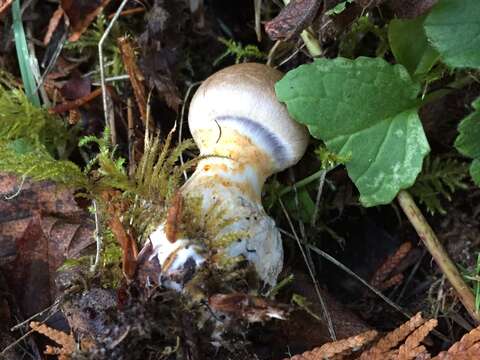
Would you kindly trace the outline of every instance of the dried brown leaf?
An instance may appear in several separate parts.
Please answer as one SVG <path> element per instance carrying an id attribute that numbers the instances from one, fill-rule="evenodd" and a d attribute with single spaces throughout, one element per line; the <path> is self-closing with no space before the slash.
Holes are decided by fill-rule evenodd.
<path id="1" fill-rule="evenodd" d="M 298 35 L 306 28 L 311 25 L 321 5 L 322 1 L 318 0 L 292 0 L 289 4 L 285 6 L 275 18 L 265 23 L 265 30 L 266 32 L 272 40 L 288 40 Z"/>
<path id="2" fill-rule="evenodd" d="M 0 257 L 6 271 L 10 273 L 7 281 L 15 296 L 17 301 L 25 316 L 35 314 L 50 305 L 56 294 L 56 289 L 54 281 L 56 269 L 68 258 L 75 258 L 93 242 L 94 224 L 90 217 L 77 206 L 72 191 L 48 182 L 33 182 L 26 180 L 18 192 L 21 182 L 16 177 L 8 175 L 0 175 Z M 4 196 L 13 194 L 17 195 L 9 199 Z"/>
<path id="3" fill-rule="evenodd" d="M 88 96 L 91 92 L 91 80 L 87 77 L 82 77 L 80 72 L 75 71 L 72 75 L 60 89 L 60 93 L 66 100 L 70 101 L 75 100 Z"/>
<path id="4" fill-rule="evenodd" d="M 68 40 L 72 42 L 77 41 L 93 20 L 101 13 L 104 8 L 111 0 L 61 0 L 61 6 L 69 20 L 72 32 Z"/>

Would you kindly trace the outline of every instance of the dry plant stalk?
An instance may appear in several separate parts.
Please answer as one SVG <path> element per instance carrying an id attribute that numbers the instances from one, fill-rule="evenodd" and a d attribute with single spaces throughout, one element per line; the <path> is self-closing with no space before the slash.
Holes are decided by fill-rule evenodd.
<path id="1" fill-rule="evenodd" d="M 138 250 L 136 241 L 130 233 L 126 230 L 124 225 L 120 219 L 125 211 L 126 209 L 126 204 L 119 200 L 119 192 L 115 190 L 111 190 L 102 192 L 102 197 L 106 204 L 108 204 L 106 209 L 109 217 L 107 221 L 109 227 L 119 244 L 122 250 L 122 271 L 127 280 L 132 280 L 136 271 L 137 264 Z"/>
<path id="2" fill-rule="evenodd" d="M 144 82 L 144 77 L 136 63 L 135 53 L 130 41 L 127 37 L 122 37 L 117 39 L 123 62 L 127 73 L 128 73 L 142 121 L 145 127 L 151 125 L 147 118 L 147 100 Z M 153 130 L 151 127 L 149 130 Z"/>
<path id="3" fill-rule="evenodd" d="M 370 284 L 374 287 L 380 289 L 387 289 L 403 280 L 403 275 L 399 274 L 389 277 L 392 273 L 398 266 L 411 250 L 412 246 L 411 242 L 404 242 L 395 252 L 395 253 L 388 257 L 380 267 L 376 271 L 371 279 Z"/>
<path id="4" fill-rule="evenodd" d="M 470 288 L 465 282 L 463 278 L 455 264 L 451 259 L 443 246 L 423 215 L 410 194 L 406 191 L 402 189 L 396 197 L 403 211 L 415 229 L 419 237 L 432 256 L 439 267 L 457 293 L 461 301 L 470 315 L 477 325 L 480 324 L 480 314 L 476 311 L 474 295 Z"/>
<path id="5" fill-rule="evenodd" d="M 66 360 L 70 359 L 70 355 L 74 352 L 75 348 L 75 340 L 72 334 L 68 334 L 58 330 L 52 328 L 46 325 L 39 322 L 32 321 L 29 325 L 32 330 L 41 334 L 47 337 L 55 342 L 61 346 L 59 347 L 46 346 L 44 353 L 46 355 L 58 355 L 58 360 Z"/>
<path id="6" fill-rule="evenodd" d="M 56 106 L 50 109 L 49 108 L 49 113 L 53 114 L 56 113 L 61 113 L 77 109 L 82 106 L 90 102 L 97 97 L 101 95 L 101 88 L 96 89 L 85 96 L 71 101 L 67 101 Z"/>

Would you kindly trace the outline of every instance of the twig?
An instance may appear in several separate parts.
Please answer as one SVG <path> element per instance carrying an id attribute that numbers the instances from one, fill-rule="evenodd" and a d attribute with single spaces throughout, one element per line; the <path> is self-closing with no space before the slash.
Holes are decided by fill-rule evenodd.
<path id="1" fill-rule="evenodd" d="M 304 42 L 303 44 L 296 49 L 288 56 L 278 64 L 278 65 L 274 67 L 277 68 L 285 64 L 298 54 L 305 46 Z"/>
<path id="2" fill-rule="evenodd" d="M 133 111 L 133 102 L 130 96 L 127 100 L 127 129 L 128 135 L 127 133 L 128 143 L 128 160 L 129 158 L 128 172 L 129 176 L 133 176 L 136 165 L 135 162 L 135 148 L 134 144 L 135 136 L 134 128 Z"/>
<path id="3" fill-rule="evenodd" d="M 334 169 L 332 168 L 334 167 L 326 169 L 322 169 L 314 173 L 299 181 L 293 185 L 288 187 L 286 187 L 280 191 L 278 196 L 281 197 L 297 188 L 301 188 L 319 179 L 323 176 L 328 172 Z"/>
<path id="4" fill-rule="evenodd" d="M 470 315 L 478 325 L 480 322 L 480 315 L 475 309 L 475 301 L 473 293 L 464 281 L 456 266 L 450 258 L 434 232 L 415 203 L 412 197 L 408 192 L 403 190 L 397 196 L 398 201 L 405 214 L 415 229 L 420 238 L 436 262 L 439 267 L 456 291 L 461 301 Z"/>
<path id="5" fill-rule="evenodd" d="M 282 42 L 279 40 L 277 41 L 276 41 L 269 51 L 267 58 L 267 60 L 266 64 L 270 66 L 271 66 L 273 61 L 275 52 Z"/>
<path id="6" fill-rule="evenodd" d="M 114 82 L 118 81 L 129 80 L 130 78 L 131 77 L 127 74 L 122 74 L 124 75 L 119 75 L 105 78 L 105 83 Z M 95 86 L 100 86 L 101 84 L 101 82 L 92 82 L 92 85 Z M 107 66 L 109 66 L 109 64 L 104 65 Z M 81 77 L 85 77 L 87 76 L 83 76 Z M 94 73 L 96 72 L 91 72 Z"/>
<path id="7" fill-rule="evenodd" d="M 137 8 L 133 8 L 122 11 L 119 16 L 125 16 L 137 14 L 142 13 L 146 11 L 146 8 L 144 7 L 135 7 Z M 113 18 L 115 15 L 115 13 L 111 13 L 113 14 L 108 15 L 107 19 L 109 20 Z"/>
<path id="8" fill-rule="evenodd" d="M 257 38 L 257 41 L 260 43 L 262 40 L 261 19 L 261 14 L 262 0 L 254 0 L 255 23 L 255 30 Z"/>
<path id="9" fill-rule="evenodd" d="M 96 200 L 93 200 L 94 213 L 95 225 L 95 232 L 94 234 L 96 242 L 96 254 L 94 263 L 91 267 L 90 270 L 92 273 L 96 271 L 100 262 L 100 256 L 102 245 L 102 241 L 100 233 L 100 223 L 98 213 L 97 204 Z"/>
<path id="10" fill-rule="evenodd" d="M 11 349 L 17 345 L 23 340 L 28 337 L 28 336 L 34 332 L 34 330 L 29 330 L 23 335 L 7 346 L 0 352 L 0 358 L 1 358 Z"/>
<path id="11" fill-rule="evenodd" d="M 146 111 L 147 104 L 145 92 L 144 77 L 136 63 L 135 54 L 132 45 L 127 37 L 122 37 L 117 39 L 117 40 L 125 68 L 129 76 L 130 80 L 141 118 L 145 127 L 152 122 L 148 122 L 146 116 L 147 116 Z"/>
<path id="12" fill-rule="evenodd" d="M 323 312 L 325 320 L 326 320 L 329 332 L 333 340 L 336 335 L 329 309 L 328 308 L 320 291 L 319 290 L 319 286 L 311 253 L 310 249 L 305 249 L 305 260 L 310 271 L 310 275 L 317 291 L 317 296 Z M 298 218 L 299 227 L 303 242 L 303 243 L 307 243 L 307 237 L 304 224 L 302 220 Z M 294 183 L 294 194 L 295 204 L 297 211 L 300 211 L 300 205 L 298 195 L 298 190 Z M 290 168 L 290 173 L 294 179 L 293 171 Z"/>
<path id="13" fill-rule="evenodd" d="M 20 184 L 18 187 L 17 191 L 10 195 L 5 195 L 4 198 L 6 200 L 11 200 L 18 196 L 22 190 L 26 179 L 27 178 L 27 174 L 23 174 L 22 177 L 22 179 Z"/>
<path id="14" fill-rule="evenodd" d="M 15 331 L 23 326 L 28 322 L 34 318 L 58 306 L 62 298 L 58 298 L 52 305 L 43 310 L 38 313 L 31 316 L 31 317 L 24 321 L 16 325 L 12 328 L 11 327 L 11 331 Z M 0 353 L 0 359 L 11 349 L 17 345 L 35 331 L 33 329 L 28 331 L 12 343 L 5 347 Z M 45 322 L 55 314 L 56 313 L 52 311 L 43 321 Z"/>
<path id="15" fill-rule="evenodd" d="M 323 191 L 323 187 L 325 182 L 325 177 L 327 172 L 326 170 L 322 170 L 319 180 L 319 185 L 318 187 L 316 199 L 314 213 L 313 211 L 311 222 L 312 226 L 315 226 L 316 221 L 317 221 L 319 205 L 321 197 Z"/>
<path id="16" fill-rule="evenodd" d="M 336 340 L 336 336 L 335 332 L 331 318 L 326 310 L 327 308 L 320 291 L 319 286 L 309 262 L 307 256 L 300 240 L 294 227 L 290 217 L 281 199 L 278 200 L 280 204 L 291 229 L 302 254 L 310 276 L 313 282 L 315 290 L 321 306 L 325 313 L 327 324 L 331 339 L 335 341 Z"/>
<path id="17" fill-rule="evenodd" d="M 85 96 L 82 97 L 74 100 L 65 102 L 58 105 L 50 109 L 49 108 L 49 113 L 61 113 L 76 109 L 86 104 L 102 94 L 102 88 L 98 88 L 93 91 Z"/>
<path id="18" fill-rule="evenodd" d="M 102 95 L 104 115 L 104 119 L 106 124 L 108 123 L 110 128 L 112 144 L 116 144 L 116 129 L 114 120 L 113 116 L 109 118 L 108 113 L 107 92 L 106 88 L 104 67 L 103 50 L 103 45 L 113 26 L 117 20 L 125 5 L 127 4 L 128 0 L 123 0 L 115 13 L 115 14 L 101 38 L 98 44 L 99 61 L 101 82 Z"/>
<path id="19" fill-rule="evenodd" d="M 59 304 L 60 304 L 61 298 L 57 298 L 54 303 L 43 310 L 31 316 L 27 319 L 17 324 L 10 329 L 12 332 L 17 330 L 31 321 L 37 317 L 43 314 L 48 311 L 50 311 L 53 309 L 57 310 L 56 309 Z M 53 315 L 53 313 L 47 317 L 47 319 Z"/>

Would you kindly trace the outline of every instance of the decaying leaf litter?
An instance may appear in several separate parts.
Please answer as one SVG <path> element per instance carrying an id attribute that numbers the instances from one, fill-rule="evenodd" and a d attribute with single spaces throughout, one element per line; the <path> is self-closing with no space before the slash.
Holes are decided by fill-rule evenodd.
<path id="1" fill-rule="evenodd" d="M 17 0 L 0 3 L 1 41 L 0 57 L 1 237 L 1 355 L 9 359 L 53 355 L 61 359 L 285 359 L 377 359 L 470 359 L 479 357 L 478 328 L 480 298 L 479 271 L 479 143 L 478 100 L 480 94 L 478 42 L 480 5 L 474 0 L 383 1 L 333 0 L 259 1 L 99 1 L 21 2 Z M 230 65 L 247 62 L 265 63 L 288 74 L 271 91 L 297 122 L 307 126 L 311 136 L 305 155 L 296 166 L 269 177 L 262 191 L 263 206 L 281 233 L 284 251 L 283 269 L 275 286 L 263 286 L 249 254 L 230 258 L 221 250 L 249 235 L 232 227 L 238 218 L 225 218 L 226 209 L 215 201 L 209 207 L 198 196 L 185 196 L 182 184 L 195 170 L 226 161 L 234 153 L 200 152 L 191 139 L 187 119 L 192 96 L 205 78 Z M 174 265 L 178 254 L 161 263 L 148 238 L 162 223 L 169 243 L 192 239 L 191 248 L 201 249 L 200 267 L 187 261 L 181 277 L 162 278 L 157 275 Z M 222 142 L 229 133 L 229 121 L 216 119 Z M 182 292 L 171 285 L 180 280 Z"/>

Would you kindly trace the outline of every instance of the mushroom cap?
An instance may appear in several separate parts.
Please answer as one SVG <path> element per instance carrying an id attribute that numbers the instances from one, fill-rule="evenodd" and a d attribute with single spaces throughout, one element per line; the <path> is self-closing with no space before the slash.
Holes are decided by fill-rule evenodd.
<path id="1" fill-rule="evenodd" d="M 193 137 L 203 155 L 223 155 L 240 161 L 261 162 L 269 162 L 266 172 L 275 173 L 296 164 L 304 154 L 308 143 L 309 136 L 306 128 L 292 119 L 288 113 L 286 108 L 276 97 L 274 89 L 275 83 L 282 78 L 283 74 L 279 71 L 263 64 L 255 63 L 244 63 L 228 67 L 214 74 L 205 80 L 196 92 L 191 102 L 189 114 L 189 127 Z"/>

